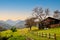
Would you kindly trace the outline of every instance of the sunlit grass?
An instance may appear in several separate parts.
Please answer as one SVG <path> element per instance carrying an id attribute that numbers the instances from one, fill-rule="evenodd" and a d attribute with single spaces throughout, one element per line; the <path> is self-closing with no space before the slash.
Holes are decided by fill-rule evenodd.
<path id="1" fill-rule="evenodd" d="M 0 36 L 3 37 L 11 37 L 12 34 L 13 37 L 26 36 L 35 40 L 48 40 L 48 39 L 44 37 L 43 39 L 41 36 L 38 36 L 31 33 L 33 32 L 38 33 L 36 32 L 43 33 L 41 32 L 45 33 L 49 33 L 54 34 L 54 32 L 57 36 L 57 39 L 59 40 L 60 38 L 60 28 L 53 28 L 46 30 L 38 30 L 38 28 L 36 27 L 32 27 L 31 31 L 29 28 L 19 29 L 18 28 L 16 32 L 14 32 L 10 31 L 12 30 L 8 30 L 0 32 Z M 49 39 L 52 40 L 54 39 Z"/>

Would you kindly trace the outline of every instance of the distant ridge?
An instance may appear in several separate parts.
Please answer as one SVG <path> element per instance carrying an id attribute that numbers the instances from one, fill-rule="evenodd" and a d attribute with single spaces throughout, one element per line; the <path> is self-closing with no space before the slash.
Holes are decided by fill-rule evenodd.
<path id="1" fill-rule="evenodd" d="M 25 21 L 23 20 L 15 20 L 17 21 L 9 20 L 5 20 L 7 21 L 0 20 L 0 26 L 2 26 L 4 28 L 9 29 L 13 26 L 15 26 L 17 28 L 24 28 L 25 26 Z"/>
<path id="2" fill-rule="evenodd" d="M 5 29 L 10 29 L 11 25 L 7 24 L 5 21 L 1 20 L 0 21 L 0 27 L 4 28 Z"/>
<path id="3" fill-rule="evenodd" d="M 25 21 L 21 21 L 19 22 L 15 25 L 17 29 L 18 28 L 24 28 L 25 26 Z"/>

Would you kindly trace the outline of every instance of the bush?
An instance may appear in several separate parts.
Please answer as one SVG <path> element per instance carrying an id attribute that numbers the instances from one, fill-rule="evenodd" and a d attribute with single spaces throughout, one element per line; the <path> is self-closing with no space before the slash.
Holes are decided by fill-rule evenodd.
<path id="1" fill-rule="evenodd" d="M 7 40 L 25 40 L 26 39 L 25 36 L 20 36 L 18 37 L 12 37 Z"/>
<path id="2" fill-rule="evenodd" d="M 2 37 L 1 40 L 7 40 L 9 38 L 5 37 Z"/>
<path id="3" fill-rule="evenodd" d="M 17 32 L 16 27 L 13 27 L 11 28 L 12 32 L 16 32 L 16 30 Z"/>

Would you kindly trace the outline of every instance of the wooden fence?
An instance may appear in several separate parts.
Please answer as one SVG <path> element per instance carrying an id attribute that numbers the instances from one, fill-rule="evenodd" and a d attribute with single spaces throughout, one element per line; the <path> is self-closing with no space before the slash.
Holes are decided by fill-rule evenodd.
<path id="1" fill-rule="evenodd" d="M 43 32 L 41 33 L 35 32 L 37 33 L 31 32 L 34 34 L 38 36 L 45 37 L 49 39 L 51 39 L 58 40 L 56 38 L 56 34 L 44 33 Z"/>

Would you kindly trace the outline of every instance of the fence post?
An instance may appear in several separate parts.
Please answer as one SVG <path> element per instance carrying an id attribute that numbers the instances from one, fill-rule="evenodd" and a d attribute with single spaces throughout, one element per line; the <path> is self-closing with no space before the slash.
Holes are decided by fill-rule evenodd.
<path id="1" fill-rule="evenodd" d="M 44 35 L 47 37 L 47 34 Z"/>
<path id="2" fill-rule="evenodd" d="M 42 33 L 42 38 L 43 36 L 43 31 Z"/>
<path id="3" fill-rule="evenodd" d="M 56 40 L 56 34 L 54 34 L 54 40 Z"/>
<path id="4" fill-rule="evenodd" d="M 50 38 L 50 32 L 48 36 L 49 36 L 49 40 Z"/>
<path id="5" fill-rule="evenodd" d="M 37 36 L 39 36 L 39 33 L 37 31 Z"/>

